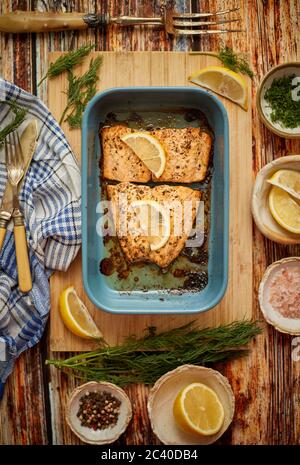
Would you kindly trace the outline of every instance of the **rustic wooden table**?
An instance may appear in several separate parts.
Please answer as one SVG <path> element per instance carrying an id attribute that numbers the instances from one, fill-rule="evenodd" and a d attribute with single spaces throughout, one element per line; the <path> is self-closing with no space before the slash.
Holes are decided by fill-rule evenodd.
<path id="1" fill-rule="evenodd" d="M 279 63 L 300 59 L 300 5 L 299 0 L 239 0 L 245 33 L 220 36 L 214 36 L 191 40 L 168 40 L 162 30 L 152 30 L 144 27 L 133 29 L 110 26 L 106 30 L 44 34 L 0 35 L 1 75 L 30 92 L 37 93 L 36 83 L 48 68 L 47 53 L 53 50 L 68 50 L 85 41 L 95 42 L 97 50 L 217 50 L 222 40 L 237 50 L 249 52 L 255 74 L 253 89 L 253 177 L 260 168 L 273 159 L 291 153 L 300 153 L 300 142 L 281 139 L 273 135 L 260 123 L 255 106 L 255 92 L 262 75 L 273 66 Z M 218 367 L 229 379 L 236 395 L 236 413 L 232 426 L 219 442 L 223 444 L 300 444 L 300 361 L 293 360 L 292 353 L 299 340 L 277 332 L 270 326 L 264 324 L 264 332 L 253 344 L 251 354 L 248 358 Z M 44 362 L 49 355 L 47 332 L 41 343 L 21 356 L 7 384 L 5 394 L 0 406 L 0 444 L 75 444 L 80 443 L 66 425 L 64 418 L 65 400 L 73 385 L 63 374 L 45 367 Z M 16 9 L 24 10 L 93 11 L 108 12 L 113 15 L 124 14 L 151 16 L 160 12 L 160 1 L 117 0 L 96 2 L 92 0 L 3 0 L 0 5 L 1 14 Z M 288 256 L 300 254 L 300 247 L 279 246 L 265 239 L 254 226 L 253 230 L 254 240 L 253 254 L 254 264 L 254 318 L 261 318 L 257 303 L 257 293 L 258 285 L 266 266 L 275 260 Z M 158 444 L 158 440 L 151 431 L 146 411 L 147 388 L 134 386 L 127 390 L 134 404 L 134 417 L 127 431 L 119 441 L 118 445 L 133 444 Z M 230 0 L 176 0 L 177 10 L 186 11 L 215 10 L 235 6 L 237 2 Z M 47 103 L 46 88 L 39 90 L 38 95 Z"/>

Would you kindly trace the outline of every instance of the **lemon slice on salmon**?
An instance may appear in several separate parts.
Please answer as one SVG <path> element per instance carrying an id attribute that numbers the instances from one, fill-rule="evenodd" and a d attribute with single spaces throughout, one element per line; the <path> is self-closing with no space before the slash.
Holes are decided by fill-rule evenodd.
<path id="1" fill-rule="evenodd" d="M 88 311 L 86 307 L 80 299 L 77 294 L 73 286 L 71 286 L 64 290 L 60 295 L 59 299 L 59 303 L 60 313 L 63 321 L 67 328 L 74 334 L 82 338 L 90 339 L 91 338 L 102 338 L 103 336 Z"/>
<path id="2" fill-rule="evenodd" d="M 224 420 L 224 409 L 215 391 L 206 385 L 199 383 L 192 383 L 179 392 L 175 400 L 173 407 L 173 413 L 177 424 L 185 431 L 191 433 L 195 433 L 204 436 L 208 436 L 216 434 L 222 427 Z"/>
<path id="3" fill-rule="evenodd" d="M 188 77 L 188 80 L 193 83 L 213 91 L 227 98 L 241 106 L 246 112 L 248 108 L 248 93 L 246 81 L 237 73 L 227 68 L 219 66 L 208 66 L 194 73 Z"/>
<path id="4" fill-rule="evenodd" d="M 146 237 L 150 245 L 150 250 L 155 251 L 161 249 L 167 242 L 170 236 L 170 215 L 169 210 L 159 203 L 153 200 L 138 200 L 131 203 L 131 207 L 137 210 L 137 218 L 139 221 L 139 225 Z"/>
<path id="5" fill-rule="evenodd" d="M 158 178 L 161 176 L 165 168 L 166 160 L 166 156 L 165 151 L 163 147 L 158 140 L 158 139 L 151 135 L 144 132 L 134 132 L 121 137 L 121 140 L 127 144 L 134 152 L 138 157 L 154 175 Z"/>

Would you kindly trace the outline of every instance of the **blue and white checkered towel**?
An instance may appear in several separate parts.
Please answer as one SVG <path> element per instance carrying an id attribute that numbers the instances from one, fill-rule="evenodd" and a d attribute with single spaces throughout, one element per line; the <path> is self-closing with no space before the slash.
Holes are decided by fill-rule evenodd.
<path id="1" fill-rule="evenodd" d="M 25 218 L 33 284 L 32 290 L 27 294 L 20 292 L 17 285 L 17 269 L 12 227 L 10 223 L 0 257 L 0 395 L 8 375 L 12 372 L 15 360 L 24 350 L 33 346 L 40 340 L 46 324 L 50 308 L 49 276 L 53 270 L 66 270 L 78 252 L 81 241 L 81 204 L 80 171 L 69 145 L 61 129 L 49 111 L 39 99 L 4 80 L 0 78 L 0 100 L 17 100 L 18 104 L 28 109 L 27 121 L 33 118 L 37 120 L 39 137 L 34 155 L 19 196 L 21 208 Z M 2 198 L 6 185 L 7 175 L 4 160 L 4 152 L 3 147 L 0 152 L 0 199 Z M 0 127 L 4 127 L 11 116 L 8 105 L 0 105 Z"/>

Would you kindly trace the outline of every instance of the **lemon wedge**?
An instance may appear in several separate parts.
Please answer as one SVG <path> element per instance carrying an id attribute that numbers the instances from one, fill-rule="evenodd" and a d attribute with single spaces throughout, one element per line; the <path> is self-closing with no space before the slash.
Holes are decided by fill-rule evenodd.
<path id="1" fill-rule="evenodd" d="M 179 392 L 175 400 L 173 407 L 173 413 L 177 424 L 185 431 L 191 433 L 196 433 L 200 435 L 208 436 L 216 434 L 222 427 L 224 420 L 224 409 L 216 393 L 209 387 L 201 383 L 192 383 Z"/>
<path id="2" fill-rule="evenodd" d="M 284 169 L 281 169 L 274 173 L 268 181 L 269 183 L 282 189 L 300 201 L 300 171 Z"/>
<path id="3" fill-rule="evenodd" d="M 90 339 L 91 338 L 103 338 L 102 333 L 100 332 L 85 306 L 78 296 L 74 288 L 75 287 L 69 287 L 60 294 L 59 301 L 60 313 L 63 321 L 67 328 L 74 334 L 82 338 Z"/>
<path id="4" fill-rule="evenodd" d="M 248 93 L 246 81 L 237 73 L 227 68 L 219 66 L 208 66 L 194 73 L 188 77 L 188 80 L 193 83 L 213 91 L 227 98 L 241 106 L 246 112 L 248 108 Z"/>
<path id="5" fill-rule="evenodd" d="M 153 200 L 138 200 L 131 203 L 131 207 L 137 210 L 137 218 L 139 221 L 139 225 L 149 242 L 151 251 L 155 251 L 158 250 L 164 246 L 170 237 L 170 214 L 168 209 L 167 209 L 157 202 Z"/>
<path id="6" fill-rule="evenodd" d="M 274 218 L 282 227 L 291 232 L 296 234 L 300 234 L 300 205 L 289 193 L 282 189 L 274 185 L 271 189 L 269 196 L 269 206 L 271 213 Z"/>
<path id="7" fill-rule="evenodd" d="M 163 147 L 158 140 L 158 139 L 151 135 L 144 132 L 133 132 L 122 137 L 121 140 L 127 144 L 134 152 L 138 157 L 157 178 L 161 176 L 165 168 L 166 160 L 166 156 L 165 151 Z"/>

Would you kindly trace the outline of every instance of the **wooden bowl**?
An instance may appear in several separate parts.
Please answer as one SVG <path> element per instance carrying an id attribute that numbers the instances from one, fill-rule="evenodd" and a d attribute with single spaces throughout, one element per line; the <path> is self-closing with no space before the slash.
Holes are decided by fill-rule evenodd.
<path id="1" fill-rule="evenodd" d="M 252 198 L 252 214 L 257 227 L 264 236 L 275 242 L 287 245 L 294 244 L 300 244 L 300 234 L 295 234 L 285 229 L 278 224 L 270 212 L 268 200 L 270 190 L 272 185 L 266 181 L 277 171 L 281 169 L 294 169 L 300 171 L 300 155 L 291 155 L 279 158 L 271 162 L 261 169 L 257 175 L 253 189 Z"/>
<path id="2" fill-rule="evenodd" d="M 200 366 L 190 365 L 182 365 L 176 369 L 165 374 L 154 385 L 150 392 L 148 400 L 148 413 L 153 431 L 163 444 L 170 445 L 187 445 L 210 444 L 216 441 L 228 428 L 232 420 L 234 413 L 235 399 L 230 385 L 227 379 L 218 371 Z M 209 436 L 201 436 L 187 433 L 180 429 L 177 425 L 173 416 L 173 405 L 176 397 L 181 389 L 194 382 L 197 382 L 205 384 L 214 390 L 218 396 L 224 408 L 225 415 L 223 424 L 220 430 L 215 435 Z"/>
<path id="3" fill-rule="evenodd" d="M 72 393 L 69 399 L 67 409 L 67 415 L 66 419 L 68 424 L 71 429 L 83 442 L 100 445 L 109 444 L 117 440 L 121 434 L 125 431 L 132 417 L 132 409 L 130 401 L 126 393 L 118 386 L 114 384 L 106 382 L 88 382 L 76 388 Z M 86 391 L 104 391 L 108 392 L 116 398 L 121 401 L 120 412 L 118 420 L 115 426 L 102 430 L 95 430 L 82 426 L 77 416 L 77 413 L 79 409 L 79 401 Z"/>
<path id="4" fill-rule="evenodd" d="M 271 121 L 271 109 L 269 105 L 266 101 L 264 97 L 265 93 L 272 83 L 275 78 L 277 78 L 293 74 L 300 77 L 300 62 L 290 62 L 275 67 L 270 70 L 263 78 L 258 88 L 257 93 L 257 98 L 256 102 L 259 115 L 262 121 L 268 128 L 272 132 L 281 137 L 293 139 L 300 139 L 300 125 L 296 128 L 286 128 L 278 122 L 276 123 Z"/>

